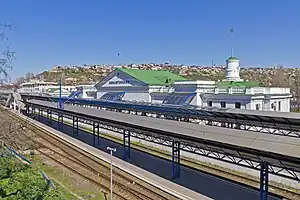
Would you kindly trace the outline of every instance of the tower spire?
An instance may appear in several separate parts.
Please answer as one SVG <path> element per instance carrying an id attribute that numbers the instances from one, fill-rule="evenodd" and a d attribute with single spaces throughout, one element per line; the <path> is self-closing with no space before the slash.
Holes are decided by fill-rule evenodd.
<path id="1" fill-rule="evenodd" d="M 234 28 L 230 28 L 231 42 L 231 57 L 235 56 L 234 55 Z"/>
<path id="2" fill-rule="evenodd" d="M 239 64 L 239 60 L 235 57 L 234 56 L 234 29 L 232 28 L 230 28 L 231 44 L 231 55 L 226 61 L 226 74 L 225 81 L 243 81 L 243 79 L 241 79 L 239 73 L 240 69 Z"/>

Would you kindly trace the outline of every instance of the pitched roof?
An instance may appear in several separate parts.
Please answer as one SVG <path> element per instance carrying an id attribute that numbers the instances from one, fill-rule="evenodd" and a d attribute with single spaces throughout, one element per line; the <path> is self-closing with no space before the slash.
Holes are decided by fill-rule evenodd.
<path id="1" fill-rule="evenodd" d="M 170 85 L 176 81 L 177 81 L 188 80 L 183 77 L 176 74 L 172 73 L 168 71 L 158 70 L 143 70 L 135 69 L 121 68 L 117 68 L 117 70 L 119 70 L 143 82 L 149 85 L 162 85 L 166 86 Z"/>
<path id="2" fill-rule="evenodd" d="M 248 87 L 246 88 L 251 87 L 257 87 L 261 86 L 261 83 L 256 81 L 239 81 L 241 82 L 237 81 L 222 81 L 220 82 L 216 82 L 218 87 Z"/>

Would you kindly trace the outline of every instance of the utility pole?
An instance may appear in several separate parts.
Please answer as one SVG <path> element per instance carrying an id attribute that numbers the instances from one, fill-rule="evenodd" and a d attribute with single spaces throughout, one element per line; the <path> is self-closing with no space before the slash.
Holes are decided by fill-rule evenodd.
<path id="1" fill-rule="evenodd" d="M 113 167 L 112 164 L 112 160 L 113 152 L 116 152 L 116 148 L 107 147 L 107 150 L 111 151 L 110 152 L 110 200 L 112 200 L 112 193 L 113 195 L 112 188 L 112 179 L 113 181 L 112 176 L 112 171 Z"/>

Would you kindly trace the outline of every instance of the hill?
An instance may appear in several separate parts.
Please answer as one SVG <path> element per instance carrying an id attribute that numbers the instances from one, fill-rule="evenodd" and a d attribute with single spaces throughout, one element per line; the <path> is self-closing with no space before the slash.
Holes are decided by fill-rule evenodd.
<path id="1" fill-rule="evenodd" d="M 117 67 L 121 67 L 122 66 L 102 65 L 86 65 L 82 66 L 55 66 L 51 69 L 43 72 L 34 76 L 35 78 L 39 78 L 45 81 L 58 81 L 62 73 L 63 75 L 63 80 L 64 84 L 72 85 L 87 84 L 94 84 L 96 83 L 106 76 Z M 292 68 L 275 67 L 271 68 L 241 68 L 240 75 L 245 80 L 260 82 L 263 86 L 286 87 L 290 87 L 294 93 L 299 94 L 300 74 L 300 70 L 297 68 Z M 165 64 L 149 64 L 135 65 L 130 65 L 122 67 L 137 69 L 166 70 L 167 70 L 185 77 L 191 80 L 212 80 L 216 81 L 224 79 L 225 75 L 225 67 L 223 66 L 214 67 L 192 66 L 188 66 L 180 65 L 180 66 Z M 23 78 L 23 81 L 27 78 Z"/>

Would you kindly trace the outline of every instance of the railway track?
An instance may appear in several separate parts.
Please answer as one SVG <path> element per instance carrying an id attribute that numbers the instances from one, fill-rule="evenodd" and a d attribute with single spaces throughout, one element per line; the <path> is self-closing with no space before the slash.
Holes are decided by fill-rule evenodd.
<path id="1" fill-rule="evenodd" d="M 27 138 L 33 140 L 38 145 L 36 149 L 39 153 L 55 162 L 63 167 L 93 183 L 109 193 L 110 178 L 109 173 L 110 169 L 108 163 L 105 162 L 94 156 L 89 153 L 75 147 L 71 144 L 41 129 L 30 123 L 28 127 L 29 122 L 17 116 L 2 107 L 1 111 L 15 121 L 23 124 L 25 134 Z M 114 199 L 119 199 L 124 200 L 128 199 L 132 200 L 136 199 L 141 200 L 160 200 L 179 199 L 175 197 L 131 175 L 124 172 L 118 168 L 114 168 L 113 185 L 113 195 Z"/>
<path id="2" fill-rule="evenodd" d="M 182 157 L 181 159 L 183 164 L 188 167 L 199 170 L 202 170 L 208 173 L 213 174 L 226 179 L 230 181 L 236 181 L 236 179 L 242 180 L 240 182 L 246 186 L 254 188 L 258 188 L 260 182 L 251 177 L 248 177 L 241 175 L 228 171 L 226 171 L 226 175 L 224 175 L 225 171 L 214 167 L 210 166 Z M 300 194 L 289 189 L 285 189 L 276 185 L 272 184 L 270 187 L 270 192 L 274 194 L 278 195 L 286 199 L 300 199 Z M 132 145 L 132 147 L 145 152 L 153 154 L 164 159 L 169 159 L 170 155 L 166 152 L 163 152 L 156 149 L 144 146 L 142 147 L 138 145 Z M 150 195 L 143 193 L 144 196 L 140 196 L 135 199 L 175 199 L 177 198 L 164 196 L 163 198 L 159 197 L 151 197 L 151 192 Z M 122 184 L 130 188 L 130 180 L 128 179 L 127 183 Z M 55 151 L 56 158 L 49 158 L 52 159 L 60 159 L 56 156 L 61 153 Z M 94 171 L 94 174 L 98 172 L 92 167 L 91 171 Z M 80 161 L 78 164 L 84 165 L 87 163 L 83 163 Z M 71 155 L 68 154 L 68 152 L 62 152 L 61 154 L 67 153 L 70 158 Z M 200 167 L 191 167 L 191 165 L 196 165 Z M 132 195 L 139 195 L 137 192 Z M 75 157 L 71 162 L 74 162 Z M 134 199 L 133 197 L 129 199 Z M 122 199 L 123 197 L 119 198 Z M 62 160 L 62 154 L 61 157 Z M 202 169 L 205 168 L 205 170 Z"/>
<path id="3" fill-rule="evenodd" d="M 247 187 L 251 187 L 255 189 L 259 189 L 260 184 L 259 180 L 258 180 L 253 177 L 251 177 L 237 173 L 232 172 L 228 170 L 220 169 L 220 168 L 208 165 L 183 157 L 181 157 L 181 164 L 192 169 L 194 169 L 204 171 L 215 176 L 219 176 L 221 178 L 226 179 L 229 181 L 237 182 Z M 275 184 L 269 184 L 269 192 L 270 192 L 275 195 L 280 196 L 287 199 L 296 199 L 296 200 L 300 199 L 300 193 L 292 190 L 288 188 L 284 188 L 279 186 Z M 170 160 L 171 155 L 167 152 L 164 152 L 160 150 L 153 148 L 132 143 L 131 147 L 144 152 L 149 153 L 155 156 L 168 160 Z M 107 130 L 112 131 L 114 131 L 108 128 Z M 115 141 L 120 143 L 120 141 L 113 140 Z M 81 129 L 80 126 L 79 129 Z"/>

